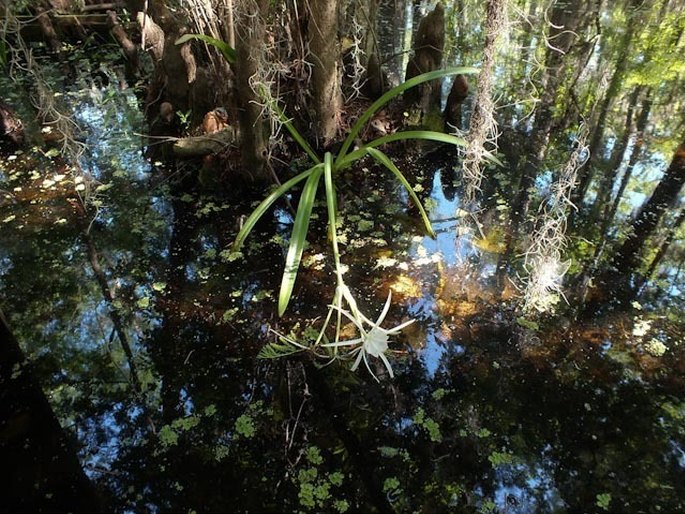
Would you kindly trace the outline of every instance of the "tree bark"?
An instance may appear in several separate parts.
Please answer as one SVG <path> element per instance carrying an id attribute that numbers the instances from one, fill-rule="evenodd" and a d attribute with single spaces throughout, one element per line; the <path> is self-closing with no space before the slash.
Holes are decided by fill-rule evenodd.
<path id="1" fill-rule="evenodd" d="M 316 135 L 322 147 L 327 148 L 337 137 L 340 125 L 340 119 L 342 104 L 340 57 L 340 48 L 338 38 L 338 14 L 339 0 L 310 0 L 310 16 L 308 26 L 309 42 L 313 67 L 312 72 L 312 83 L 314 108 L 316 119 L 315 126 Z"/>
<path id="2" fill-rule="evenodd" d="M 442 65 L 445 36 L 445 24 L 444 7 L 439 2 L 434 9 L 426 17 L 422 19 L 417 30 L 414 45 L 414 54 L 407 66 L 405 77 L 405 81 L 418 75 L 440 69 Z M 432 110 L 439 111 L 441 102 L 441 93 L 442 79 L 437 79 L 405 91 L 403 95 L 406 105 L 419 104 L 424 114 Z"/>
<path id="3" fill-rule="evenodd" d="M 0 141 L 6 140 L 16 147 L 23 145 L 24 141 L 24 128 L 23 124 L 14 111 L 9 105 L 0 100 Z"/>
<path id="4" fill-rule="evenodd" d="M 585 0 L 571 0 L 567 2 L 556 2 L 552 11 L 548 39 L 554 42 L 554 49 L 548 47 L 545 60 L 545 72 L 539 85 L 543 93 L 539 107 L 535 117 L 535 127 L 529 139 L 529 145 L 526 153 L 527 157 L 522 165 L 516 194 L 512 203 L 510 226 L 506 236 L 506 248 L 498 264 L 498 274 L 499 280 L 503 279 L 506 268 L 513 253 L 520 227 L 527 213 L 529 200 L 529 191 L 535 182 L 540 164 L 545 157 L 550 140 L 554 121 L 553 110 L 558 92 L 562 83 L 569 53 L 581 29 L 587 22 L 588 16 L 592 11 Z"/>
<path id="5" fill-rule="evenodd" d="M 49 16 L 41 7 L 36 11 L 38 12 L 37 21 L 45 38 L 48 42 L 55 53 L 60 53 L 61 49 L 61 42 Z"/>
<path id="6" fill-rule="evenodd" d="M 608 168 L 599 179 L 599 185 L 597 195 L 592 208 L 592 219 L 597 219 L 601 214 L 604 218 L 610 209 L 610 205 L 611 193 L 620 168 L 626 153 L 632 132 L 633 117 L 640 93 L 641 88 L 637 87 L 631 95 L 626 115 L 625 128 L 621 138 L 615 145 L 608 163 Z"/>
<path id="7" fill-rule="evenodd" d="M 586 163 L 579 171 L 579 180 L 571 201 L 580 208 L 586 194 L 593 175 L 594 165 L 599 159 L 599 151 L 603 138 L 610 106 L 618 94 L 627 68 L 629 52 L 635 26 L 634 17 L 636 0 L 631 0 L 628 6 L 629 14 L 627 27 L 622 39 L 617 58 L 617 64 L 602 102 L 597 122 L 595 126 L 589 148 L 590 156 Z"/>
<path id="8" fill-rule="evenodd" d="M 135 391 L 140 392 L 141 386 L 133 353 L 125 328 L 125 325 L 119 311 L 114 304 L 114 296 L 108 282 L 107 277 L 101 265 L 98 252 L 90 230 L 89 217 L 83 202 L 79 199 L 70 202 L 76 211 L 78 217 L 77 222 L 81 230 L 86 247 L 89 262 L 108 308 L 110 318 L 113 326 L 125 355 L 129 366 L 129 378 Z"/>
<path id="9" fill-rule="evenodd" d="M 121 24 L 118 19 L 116 12 L 112 11 L 107 11 L 107 19 L 113 36 L 124 52 L 128 60 L 137 67 L 137 54 L 138 50 L 137 45 L 134 44 L 129 37 L 125 28 Z"/>
<path id="10" fill-rule="evenodd" d="M 265 38 L 265 24 L 264 19 L 269 5 L 266 0 L 248 1 L 242 7 L 241 14 L 236 23 L 236 43 L 237 61 L 233 66 L 236 77 L 236 87 L 235 91 L 238 108 L 238 115 L 241 137 L 241 158 L 244 175 L 251 180 L 259 182 L 268 180 L 268 176 L 265 172 L 266 158 L 268 150 L 267 145 L 267 128 L 262 116 L 262 101 L 252 87 L 251 80 L 258 72 L 258 65 L 264 57 L 261 53 Z"/>

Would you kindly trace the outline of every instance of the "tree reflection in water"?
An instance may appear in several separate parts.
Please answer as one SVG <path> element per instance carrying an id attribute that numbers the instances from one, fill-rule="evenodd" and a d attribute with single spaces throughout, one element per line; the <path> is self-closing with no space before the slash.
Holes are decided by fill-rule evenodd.
<path id="1" fill-rule="evenodd" d="M 83 490 L 84 511 L 99 502 L 116 511 L 251 511 L 668 512 L 684 512 L 685 432 L 683 329 L 682 127 L 670 108 L 682 101 L 682 76 L 674 72 L 673 39 L 682 32 L 682 8 L 674 2 L 619 2 L 608 5 L 572 0 L 565 2 L 518 2 L 531 19 L 551 22 L 514 25 L 496 60 L 495 84 L 504 168 L 488 168 L 477 213 L 465 210 L 457 156 L 430 148 L 396 150 L 435 223 L 437 240 L 414 237 L 414 212 L 399 192 L 376 172 L 343 176 L 345 195 L 340 202 L 349 283 L 363 312 L 376 312 L 391 290 L 394 300 L 387 327 L 415 319 L 388 353 L 396 377 L 391 381 L 379 359 L 369 359 L 381 382 L 340 362 L 322 368 L 304 353 L 274 361 L 257 360 L 257 352 L 270 340 L 269 328 L 307 339 L 309 325 L 325 314 L 332 272 L 323 219 L 315 223 L 290 313 L 277 320 L 273 298 L 291 221 L 286 205 L 256 228 L 257 238 L 239 256 L 228 250 L 251 200 L 246 193 L 203 190 L 185 170 L 152 166 L 139 150 L 142 119 L 132 90 L 103 86 L 110 104 L 62 78 L 92 153 L 80 163 L 93 172 L 101 198 L 85 241 L 77 213 L 68 203 L 79 189 L 60 160 L 32 149 L 2 160 L 0 261 L 3 307 L 22 353 L 3 335 L 0 447 L 24 477 L 40 476 L 63 459 L 68 486 L 58 480 L 34 491 L 31 477 L 20 487 L 14 477 L 2 476 L 8 506 L 77 509 L 67 492 Z M 580 167 L 562 259 L 569 262 L 563 298 L 550 313 L 531 313 L 521 310 L 523 256 L 541 223 L 537 213 L 576 147 L 572 136 L 585 120 L 591 157 Z M 479 62 L 481 11 L 466 1 L 459 17 L 445 10 L 458 30 L 448 33 L 445 56 L 458 63 Z M 55 445 L 54 460 L 18 451 L 38 430 Z M 141 391 L 131 389 L 129 364 L 116 332 L 130 341 Z M 90 259 L 94 247 L 112 298 L 107 298 Z M 466 122 L 473 106 L 467 98 L 461 115 Z M 76 438 L 78 451 L 65 444 L 66 433 Z M 16 417 L 24 409 L 38 417 Z M 90 482 L 100 493 L 92 500 Z"/>

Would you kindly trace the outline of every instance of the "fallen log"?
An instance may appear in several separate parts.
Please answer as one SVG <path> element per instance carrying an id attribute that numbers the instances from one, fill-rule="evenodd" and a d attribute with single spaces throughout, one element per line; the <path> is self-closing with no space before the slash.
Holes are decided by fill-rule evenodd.
<path id="1" fill-rule="evenodd" d="M 235 128 L 229 126 L 225 129 L 219 132 L 209 135 L 187 137 L 177 140 L 173 146 L 173 152 L 178 157 L 195 157 L 209 155 L 218 153 L 230 146 L 238 144 Z"/>

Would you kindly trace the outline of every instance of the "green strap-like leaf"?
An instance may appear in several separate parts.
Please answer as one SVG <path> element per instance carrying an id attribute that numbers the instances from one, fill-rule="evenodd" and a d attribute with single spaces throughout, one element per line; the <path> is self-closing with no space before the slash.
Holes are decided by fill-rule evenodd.
<path id="1" fill-rule="evenodd" d="M 445 76 L 461 74 L 476 74 L 480 70 L 470 67 L 457 67 L 425 73 L 412 78 L 393 88 L 384 94 L 369 107 L 356 122 L 345 140 L 336 159 L 336 166 L 339 166 L 342 160 L 346 155 L 352 144 L 365 124 L 372 118 L 375 113 L 391 100 L 398 96 L 408 89 L 425 82 L 445 77 Z"/>
<path id="2" fill-rule="evenodd" d="M 176 40 L 174 44 L 179 45 L 188 42 L 189 40 L 196 39 L 200 40 L 217 48 L 222 54 L 228 63 L 233 64 L 237 58 L 236 51 L 225 42 L 203 34 L 185 34 Z"/>
<path id="3" fill-rule="evenodd" d="M 322 162 L 309 144 L 294 126 L 289 118 L 285 114 L 276 101 L 271 101 L 271 107 L 278 115 L 281 122 L 286 128 L 291 135 L 300 146 L 317 165 Z M 262 95 L 264 99 L 268 100 L 267 95 Z"/>
<path id="4" fill-rule="evenodd" d="M 238 234 L 232 248 L 233 252 L 239 250 L 245 240 L 258 221 L 278 198 L 279 198 L 295 185 L 311 175 L 314 171 L 323 169 L 323 164 L 319 164 L 297 175 L 286 182 L 275 190 L 262 201 L 254 210 L 244 223 L 242 228 Z"/>
<path id="5" fill-rule="evenodd" d="M 415 139 L 420 140 L 428 140 L 456 145 L 465 147 L 468 143 L 463 138 L 435 131 L 415 130 L 417 131 L 404 131 L 391 134 L 378 138 L 368 143 L 363 147 L 350 153 L 342 159 L 338 165 L 340 169 L 348 166 L 358 159 L 368 154 L 367 148 L 375 148 L 388 143 L 401 140 Z"/>
<path id="6" fill-rule="evenodd" d="M 436 236 L 429 219 L 419 199 L 410 184 L 401 172 L 384 153 L 374 148 L 366 148 L 366 151 L 377 161 L 383 165 L 394 174 L 406 189 L 411 198 L 419 210 L 425 226 L 426 230 L 430 237 L 435 238 Z"/>
<path id="7" fill-rule="evenodd" d="M 278 303 L 278 311 L 279 317 L 283 315 L 287 307 L 291 297 L 306 240 L 310 218 L 319 182 L 323 172 L 322 165 L 317 165 L 313 169 L 305 185 L 299 202 L 286 259 L 285 269 L 283 274 Z"/>
<path id="8" fill-rule="evenodd" d="M 336 228 L 337 218 L 337 202 L 335 186 L 333 180 L 333 161 L 331 153 L 327 152 L 324 157 L 324 170 L 325 186 L 329 225 L 329 229 L 336 267 L 338 271 L 340 262 L 339 251 Z"/>

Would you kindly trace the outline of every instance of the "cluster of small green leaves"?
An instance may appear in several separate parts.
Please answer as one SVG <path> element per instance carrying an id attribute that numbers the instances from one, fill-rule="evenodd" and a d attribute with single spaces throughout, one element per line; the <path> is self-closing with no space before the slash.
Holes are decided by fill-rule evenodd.
<path id="1" fill-rule="evenodd" d="M 297 473 L 293 480 L 295 485 L 299 488 L 298 493 L 299 504 L 303 509 L 320 511 L 325 510 L 343 513 L 349 510 L 350 504 L 346 499 L 335 498 L 331 488 L 342 487 L 344 480 L 344 474 L 338 471 L 330 473 L 323 472 L 318 469 L 325 462 L 320 449 L 316 446 L 310 446 L 305 450 L 304 457 L 308 466 Z"/>
<path id="2" fill-rule="evenodd" d="M 165 449 L 178 444 L 180 436 L 185 433 L 189 432 L 199 425 L 203 417 L 212 417 L 217 411 L 216 406 L 210 405 L 203 410 L 201 414 L 196 414 L 176 419 L 169 424 L 162 426 L 157 433 L 161 446 Z"/>
<path id="3" fill-rule="evenodd" d="M 441 442 L 442 440 L 439 423 L 430 417 L 427 416 L 423 408 L 419 407 L 412 419 L 415 424 L 425 430 L 432 442 Z"/>
<path id="4" fill-rule="evenodd" d="M 493 451 L 488 457 L 488 459 L 494 469 L 500 466 L 512 464 L 514 460 L 514 456 L 510 453 L 506 451 Z"/>

